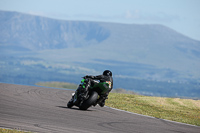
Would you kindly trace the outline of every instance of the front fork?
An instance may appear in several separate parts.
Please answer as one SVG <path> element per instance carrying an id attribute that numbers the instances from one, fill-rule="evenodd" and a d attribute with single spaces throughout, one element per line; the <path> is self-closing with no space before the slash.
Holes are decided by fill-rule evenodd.
<path id="1" fill-rule="evenodd" d="M 88 96 L 89 91 L 87 90 L 88 91 L 80 92 L 82 91 L 77 89 L 75 93 L 72 94 L 73 104 L 79 106 L 84 102 L 82 101 L 85 101 L 87 99 L 89 95 Z M 81 89 L 83 88 L 78 88 Z"/>

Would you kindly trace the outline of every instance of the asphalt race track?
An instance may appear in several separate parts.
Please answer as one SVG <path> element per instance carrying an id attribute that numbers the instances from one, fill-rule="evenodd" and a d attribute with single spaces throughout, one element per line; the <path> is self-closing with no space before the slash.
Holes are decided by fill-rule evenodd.
<path id="1" fill-rule="evenodd" d="M 129 133 L 200 133 L 200 127 L 167 121 L 160 119 L 142 116 L 121 111 L 112 109 L 108 107 L 104 107 L 102 108 L 98 106 L 90 108 L 88 111 L 82 111 L 75 107 L 71 109 L 67 108 L 66 105 L 71 96 L 72 91 L 68 90 L 46 88 L 42 87 L 29 86 L 8 84 L 0 83 L 0 127 L 7 128 L 13 128 L 28 131 L 38 132 L 45 133 L 124 133 L 122 132 Z"/>

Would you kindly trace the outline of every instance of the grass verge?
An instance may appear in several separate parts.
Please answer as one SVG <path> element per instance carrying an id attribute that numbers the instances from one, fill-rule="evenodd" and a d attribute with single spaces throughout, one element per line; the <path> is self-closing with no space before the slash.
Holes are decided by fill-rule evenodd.
<path id="1" fill-rule="evenodd" d="M 43 86 L 51 87 L 60 88 L 73 89 L 77 89 L 78 85 L 72 83 L 60 82 L 52 81 L 54 82 L 42 82 L 36 83 L 36 85 Z"/>
<path id="2" fill-rule="evenodd" d="M 171 98 L 155 97 L 136 95 L 130 94 L 110 93 L 107 101 L 106 102 L 106 106 L 107 106 L 127 111 L 145 115 L 152 116 L 158 118 L 170 120 L 189 124 L 200 126 L 200 100 L 185 99 L 175 98 Z"/>
<path id="3" fill-rule="evenodd" d="M 33 132 L 20 131 L 19 131 L 15 129 L 14 130 L 10 129 L 6 129 L 0 128 L 0 133 L 31 133 Z"/>

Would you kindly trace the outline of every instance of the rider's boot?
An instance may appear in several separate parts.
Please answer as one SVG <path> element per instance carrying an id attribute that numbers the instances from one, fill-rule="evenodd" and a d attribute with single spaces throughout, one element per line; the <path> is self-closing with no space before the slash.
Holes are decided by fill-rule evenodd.
<path id="1" fill-rule="evenodd" d="M 99 106 L 104 107 L 105 103 L 105 100 L 108 99 L 108 95 L 106 94 L 107 95 L 103 95 L 100 97 L 98 102 Z"/>
<path id="2" fill-rule="evenodd" d="M 103 100 L 98 103 L 100 107 L 104 107 L 105 103 L 105 99 Z"/>

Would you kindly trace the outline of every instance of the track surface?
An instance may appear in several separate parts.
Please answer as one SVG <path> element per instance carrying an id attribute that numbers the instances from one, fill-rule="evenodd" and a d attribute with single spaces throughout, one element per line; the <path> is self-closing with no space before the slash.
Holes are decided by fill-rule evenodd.
<path id="1" fill-rule="evenodd" d="M 85 133 L 120 133 L 124 132 L 129 133 L 181 133 L 200 133 L 200 127 L 182 124 L 176 123 L 154 118 L 146 117 L 116 110 L 106 107 L 102 108 L 98 106 L 90 108 L 88 111 L 82 111 L 77 109 L 79 108 L 73 107 L 72 109 L 66 108 L 66 105 L 71 96 L 72 91 L 66 90 L 45 88 L 41 87 L 28 86 L 20 85 L 16 85 L 0 83 L 0 127 L 9 128 L 14 128 L 31 131 L 37 132 L 52 133 L 74 133 L 78 132 Z"/>

